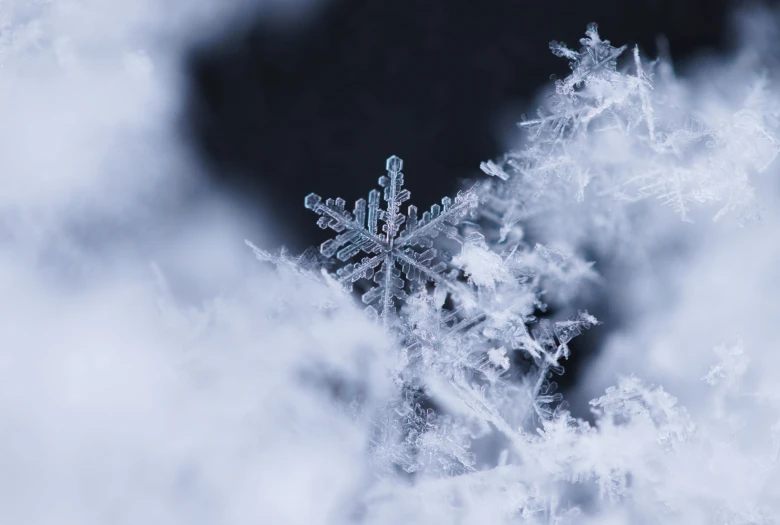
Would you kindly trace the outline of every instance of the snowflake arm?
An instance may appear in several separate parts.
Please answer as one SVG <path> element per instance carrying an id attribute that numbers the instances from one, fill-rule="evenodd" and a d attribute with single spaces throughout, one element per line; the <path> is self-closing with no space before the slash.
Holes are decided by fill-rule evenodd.
<path id="1" fill-rule="evenodd" d="M 366 214 L 366 200 L 360 199 L 356 202 L 354 215 L 344 209 L 345 201 L 341 199 L 327 199 L 323 205 L 321 197 L 313 193 L 309 194 L 305 200 L 305 206 L 321 216 L 317 223 L 320 228 L 325 229 L 330 228 L 341 234 L 332 239 L 325 241 L 319 249 L 324 256 L 329 257 L 336 255 L 339 260 L 346 261 L 361 251 L 368 253 L 380 253 L 387 248 L 385 240 L 376 234 L 379 199 L 379 192 L 372 190 L 369 195 L 369 206 Z M 364 224 L 368 217 L 368 225 Z"/>
<path id="2" fill-rule="evenodd" d="M 478 198 L 474 192 L 462 192 L 457 195 L 454 202 L 449 198 L 442 199 L 442 207 L 435 203 L 428 212 L 424 213 L 422 218 L 418 222 L 416 206 L 409 206 L 409 218 L 406 228 L 398 241 L 398 246 L 412 245 L 420 243 L 424 245 L 441 232 L 451 238 L 457 238 L 457 230 L 456 225 L 475 208 L 478 203 Z"/>
<path id="3" fill-rule="evenodd" d="M 336 271 L 336 280 L 341 284 L 350 289 L 353 283 L 361 279 L 371 279 L 374 275 L 374 270 L 384 261 L 383 256 L 379 255 L 374 257 L 362 259 L 359 263 L 349 264 Z"/>
<path id="4" fill-rule="evenodd" d="M 392 156 L 387 159 L 386 164 L 387 175 L 380 177 L 379 183 L 384 189 L 384 199 L 387 204 L 387 210 L 378 212 L 384 223 L 383 228 L 389 248 L 392 249 L 399 229 L 406 219 L 399 211 L 400 206 L 411 197 L 410 192 L 403 188 L 403 174 L 401 170 L 403 166 L 403 162 L 398 156 Z"/>

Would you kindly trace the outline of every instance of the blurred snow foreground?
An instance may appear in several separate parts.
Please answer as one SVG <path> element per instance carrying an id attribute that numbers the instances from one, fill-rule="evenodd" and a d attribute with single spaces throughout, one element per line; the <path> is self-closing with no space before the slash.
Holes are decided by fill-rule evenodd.
<path id="1" fill-rule="evenodd" d="M 667 60 L 648 61 L 635 49 L 612 46 L 591 26 L 576 50 L 554 42 L 550 49 L 570 63 L 572 72 L 545 95 L 537 117 L 523 120 L 523 141 L 504 157 L 481 165 L 489 177 L 419 214 L 403 184 L 405 167 L 399 157 L 389 157 L 378 186 L 349 211 L 344 200 L 309 195 L 304 201 L 334 237 L 299 257 L 252 248 L 266 264 L 252 264 L 239 243 L 253 217 L 239 214 L 188 176 L 194 164 L 175 137 L 177 60 L 192 23 L 207 37 L 215 19 L 241 12 L 250 3 L 201 0 L 166 17 L 167 2 L 143 0 L 116 12 L 97 1 L 4 3 L 0 106 L 7 117 L 0 165 L 4 182 L 0 203 L 0 320 L 0 522 L 37 524 L 454 523 L 775 523 L 780 521 L 780 364 L 778 360 L 780 295 L 778 183 L 779 117 L 778 17 L 764 13 L 743 19 L 745 40 L 737 54 L 676 76 Z M 622 315 L 573 396 L 591 396 L 591 423 L 571 416 L 555 385 L 573 338 L 599 321 L 578 306 L 594 288 Z"/>

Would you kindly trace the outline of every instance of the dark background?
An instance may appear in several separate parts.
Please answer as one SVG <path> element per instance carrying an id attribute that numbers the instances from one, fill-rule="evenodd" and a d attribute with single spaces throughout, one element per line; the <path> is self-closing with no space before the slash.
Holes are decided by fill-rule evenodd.
<path id="1" fill-rule="evenodd" d="M 588 22 L 598 22 L 601 35 L 616 45 L 637 44 L 646 55 L 657 55 L 657 37 L 665 35 L 675 64 L 683 63 L 695 54 L 726 51 L 729 44 L 729 12 L 742 4 L 725 0 L 600 0 L 589 1 L 465 0 L 330 0 L 305 24 L 291 26 L 265 16 L 241 31 L 226 28 L 223 37 L 193 51 L 189 59 L 190 95 L 183 129 L 210 166 L 217 185 L 265 210 L 263 214 L 284 237 L 284 243 L 296 253 L 328 237 L 315 226 L 316 216 L 303 207 L 303 197 L 312 190 L 324 197 L 344 197 L 349 203 L 367 194 L 383 171 L 385 157 L 395 153 L 405 160 L 406 182 L 415 204 L 425 207 L 456 190 L 458 179 L 479 176 L 478 164 L 505 151 L 522 113 L 534 109 L 534 96 L 553 76 L 567 75 L 567 62 L 550 54 L 548 41 L 559 40 L 576 49 Z M 574 356 L 586 356 L 605 332 L 597 328 L 577 341 Z M 620 319 L 597 300 L 589 308 L 615 328 Z M 567 384 L 576 379 L 583 359 L 570 360 L 565 378 Z"/>

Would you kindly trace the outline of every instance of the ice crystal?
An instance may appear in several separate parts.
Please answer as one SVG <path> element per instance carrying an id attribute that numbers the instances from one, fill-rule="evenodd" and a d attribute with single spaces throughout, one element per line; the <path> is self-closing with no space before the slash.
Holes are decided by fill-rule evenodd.
<path id="1" fill-rule="evenodd" d="M 555 290 L 555 281 L 564 281 L 568 286 L 591 275 L 590 266 L 541 244 L 531 248 L 520 242 L 501 253 L 492 250 L 483 235 L 471 227 L 471 233 L 463 234 L 459 229 L 463 219 L 474 212 L 479 202 L 474 190 L 462 192 L 453 200 L 445 198 L 418 219 L 416 206 L 410 206 L 405 216 L 399 210 L 411 196 L 403 187 L 402 160 L 392 155 L 386 162 L 387 175 L 379 178 L 386 209 L 380 208 L 380 192 L 372 189 L 367 200 L 357 200 L 353 212 L 346 211 L 344 199 L 323 199 L 314 193 L 306 196 L 305 205 L 320 215 L 318 226 L 333 229 L 338 235 L 319 246 L 322 255 L 346 263 L 333 274 L 334 279 L 349 290 L 359 280 L 368 280 L 371 287 L 361 296 L 369 311 L 381 315 L 386 327 L 391 324 L 412 358 L 430 359 L 428 370 L 438 370 L 450 381 L 455 381 L 455 370 L 470 370 L 468 375 L 495 376 L 496 372 L 488 357 L 494 342 L 528 353 L 543 370 L 559 367 L 559 359 L 568 357 L 567 343 L 578 331 L 598 322 L 583 312 L 575 319 L 555 323 L 543 322 L 533 331 L 526 326 L 536 322 L 535 311 L 546 308 L 540 297 L 545 286 Z M 434 239 L 441 233 L 460 244 L 460 253 L 453 255 L 434 246 Z M 431 283 L 432 293 L 425 287 Z M 363 259 L 354 261 L 362 253 Z"/>
<path id="2" fill-rule="evenodd" d="M 405 216 L 399 208 L 410 199 L 410 192 L 403 187 L 402 159 L 392 155 L 386 162 L 387 174 L 378 179 L 384 194 L 374 188 L 367 199 L 358 199 L 352 212 L 346 210 L 344 199 L 324 199 L 313 193 L 306 197 L 305 206 L 319 215 L 318 226 L 335 231 L 339 235 L 322 243 L 319 250 L 323 257 L 336 259 L 344 264 L 330 275 L 349 291 L 357 281 L 368 281 L 370 287 L 361 296 L 369 312 L 380 315 L 386 327 L 391 326 L 409 351 L 414 353 L 422 348 L 449 348 L 442 356 L 459 355 L 459 367 L 476 360 L 482 363 L 488 349 L 486 341 L 496 341 L 510 348 L 523 350 L 540 362 L 556 367 L 560 358 L 568 356 L 569 326 L 586 327 L 597 321 L 583 313 L 577 319 L 549 325 L 542 323 L 536 339 L 526 325 L 536 322 L 535 310 L 546 308 L 540 297 L 544 287 L 556 288 L 554 281 L 563 281 L 569 286 L 592 275 L 589 266 L 570 256 L 541 245 L 531 248 L 520 241 L 501 253 L 492 250 L 474 223 L 463 231 L 464 219 L 476 211 L 480 202 L 474 189 L 459 193 L 454 200 L 446 197 L 419 218 L 417 208 L 411 204 Z M 460 253 L 454 255 L 433 244 L 439 233 L 460 245 Z M 385 201 L 385 209 L 381 209 L 380 198 Z"/>
<path id="3" fill-rule="evenodd" d="M 532 140 L 541 141 L 540 147 L 549 148 L 581 131 L 588 123 L 611 105 L 614 101 L 603 95 L 609 95 L 609 87 L 621 80 L 621 75 L 617 70 L 617 58 L 625 51 L 626 47 L 614 48 L 609 41 L 600 39 L 595 24 L 590 24 L 586 32 L 586 37 L 580 40 L 582 47 L 579 52 L 570 49 L 563 44 L 555 41 L 550 43 L 551 51 L 557 56 L 569 59 L 569 66 L 573 73 L 564 79 L 556 82 L 556 96 L 549 115 L 540 114 L 539 118 L 521 121 L 520 126 L 530 130 Z"/>
<path id="4" fill-rule="evenodd" d="M 479 199 L 475 188 L 462 192 L 454 199 L 444 198 L 419 217 L 415 205 L 402 214 L 401 208 L 411 197 L 403 187 L 402 160 L 394 155 L 386 160 L 387 173 L 378 180 L 383 193 L 376 189 L 355 203 L 353 211 L 348 211 L 344 199 L 323 199 L 314 193 L 307 196 L 304 205 L 319 215 L 318 226 L 335 231 L 337 235 L 321 244 L 319 251 L 323 259 L 336 261 L 326 273 L 328 278 L 350 291 L 358 284 L 369 313 L 380 316 L 389 338 L 398 343 L 398 367 L 394 373 L 401 391 L 373 421 L 376 430 L 371 451 L 374 459 L 386 469 L 391 465 L 418 476 L 449 475 L 474 471 L 476 458 L 470 440 L 499 431 L 516 449 L 523 446 L 519 428 L 535 420 L 552 418 L 560 398 L 550 374 L 563 372 L 559 362 L 568 356 L 568 342 L 581 330 L 598 322 L 583 311 L 573 320 L 554 321 L 537 319 L 537 313 L 545 310 L 544 291 L 576 286 L 577 281 L 591 277 L 590 266 L 559 250 L 541 245 L 531 246 L 516 236 L 511 245 L 492 246 L 474 222 L 464 220 L 478 211 Z M 254 249 L 259 257 L 285 267 L 291 261 Z M 520 354 L 528 362 L 521 371 L 515 362 Z"/>
<path id="5" fill-rule="evenodd" d="M 570 68 L 573 73 L 564 80 L 556 82 L 556 87 L 559 93 L 569 94 L 585 80 L 599 77 L 609 79 L 616 71 L 617 59 L 627 47 L 614 48 L 608 40 L 602 40 L 598 33 L 596 23 L 587 25 L 586 36 L 580 40 L 582 47 L 578 53 L 570 49 L 566 45 L 556 41 L 550 42 L 550 49 L 557 56 L 570 59 Z"/>
<path id="6" fill-rule="evenodd" d="M 402 212 L 411 195 L 403 188 L 402 160 L 390 156 L 379 186 L 347 212 L 345 200 L 308 195 L 305 205 L 319 215 L 320 228 L 335 230 L 335 237 L 297 257 L 270 254 L 253 246 L 256 255 L 307 286 L 323 279 L 350 309 L 348 290 L 358 289 L 368 310 L 384 321 L 384 331 L 368 322 L 386 341 L 388 388 L 374 405 L 363 401 L 362 389 L 348 386 L 340 375 L 325 375 L 317 381 L 348 402 L 338 405 L 368 429 L 366 448 L 375 481 L 354 497 L 354 522 L 379 523 L 415 522 L 550 523 L 661 521 L 680 523 L 774 523 L 778 488 L 776 464 L 780 455 L 779 395 L 764 369 L 775 368 L 771 361 L 754 371 L 741 345 L 716 349 L 721 361 L 699 381 L 668 390 L 628 375 L 592 402 L 589 422 L 571 417 L 553 379 L 569 354 L 569 341 L 597 321 L 586 312 L 573 310 L 580 282 L 596 277 L 590 265 L 574 254 L 616 236 L 592 235 L 600 228 L 628 239 L 638 201 L 657 198 L 685 216 L 694 202 L 719 202 L 728 210 L 745 210 L 751 196 L 746 174 L 763 170 L 777 152 L 777 127 L 768 116 L 766 85 L 751 91 L 744 110 L 715 118 L 676 83 L 663 62 L 643 63 L 636 47 L 625 70 L 618 61 L 627 48 L 613 46 L 590 25 L 578 51 L 553 42 L 552 51 L 570 62 L 571 74 L 557 84 L 537 119 L 523 121 L 527 141 L 500 161 L 482 163 L 490 180 L 430 208 L 420 219 L 414 206 Z M 680 354 L 647 368 L 654 375 L 664 366 L 678 366 L 687 358 Z M 617 338 L 617 344 L 645 349 L 641 337 L 638 343 Z M 671 393 L 693 408 L 690 414 Z M 685 352 L 695 353 L 692 337 Z M 698 367 L 691 379 L 707 371 Z"/>
<path id="7" fill-rule="evenodd" d="M 454 199 L 445 196 L 439 204 L 433 205 L 419 217 L 417 207 L 410 205 L 406 214 L 402 214 L 401 207 L 410 197 L 410 192 L 404 188 L 403 160 L 396 156 L 390 156 L 386 162 L 387 174 L 379 178 L 379 184 L 384 190 L 381 196 L 387 207 L 381 209 L 379 189 L 370 190 L 367 201 L 361 198 L 356 203 L 352 212 L 345 210 L 345 202 L 342 198 L 324 200 L 313 192 L 305 198 L 305 207 L 320 215 L 317 225 L 323 229 L 330 228 L 339 234 L 320 246 L 320 253 L 326 257 L 334 257 L 346 264 L 335 272 L 336 280 L 350 290 L 356 281 L 367 280 L 374 281 L 370 289 L 362 295 L 362 301 L 374 312 L 382 317 L 385 325 L 390 323 L 399 303 L 406 301 L 410 294 L 429 282 L 450 289 L 456 286 L 445 274 L 449 266 L 432 243 L 440 233 L 454 239 L 459 238 L 457 225 L 476 208 L 479 199 L 473 191 L 460 192 Z M 349 262 L 361 253 L 366 255 L 358 261 Z"/>
<path id="8" fill-rule="evenodd" d="M 500 180 L 487 192 L 484 216 L 494 218 L 501 229 L 500 238 L 504 240 L 516 225 L 524 223 L 545 234 L 549 231 L 573 244 L 601 244 L 600 249 L 611 249 L 614 240 L 627 238 L 651 222 L 641 215 L 651 208 L 640 203 L 655 198 L 676 211 L 683 220 L 690 221 L 700 204 L 717 204 L 714 220 L 733 213 L 741 223 L 758 216 L 751 176 L 764 172 L 780 151 L 777 123 L 778 108 L 768 95 L 766 79 L 757 75 L 736 111 L 721 115 L 720 95 L 707 84 L 695 91 L 675 80 L 670 64 L 662 58 L 649 62 L 642 58 L 637 46 L 622 65 L 617 60 L 626 55 L 626 46 L 616 47 L 600 37 L 594 23 L 589 26 L 578 51 L 557 42 L 550 43 L 554 54 L 568 60 L 571 74 L 556 83 L 555 90 L 548 93 L 535 118 L 523 118 L 519 125 L 525 131 L 521 144 L 499 160 L 482 162 L 482 171 Z M 563 205 L 568 213 L 559 213 Z"/>

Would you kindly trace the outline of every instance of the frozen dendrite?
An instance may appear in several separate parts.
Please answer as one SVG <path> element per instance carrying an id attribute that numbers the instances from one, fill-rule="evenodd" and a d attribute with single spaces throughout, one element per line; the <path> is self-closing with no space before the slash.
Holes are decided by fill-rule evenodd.
<path id="1" fill-rule="evenodd" d="M 410 199 L 410 192 L 403 188 L 403 160 L 392 155 L 386 162 L 387 175 L 379 177 L 379 184 L 385 191 L 370 190 L 368 200 L 358 199 L 352 212 L 345 210 L 345 201 L 341 198 L 324 200 L 313 192 L 306 197 L 305 206 L 321 216 L 317 223 L 321 228 L 334 230 L 338 235 L 320 245 L 320 252 L 326 257 L 335 257 L 346 264 L 336 271 L 335 279 L 350 290 L 355 282 L 362 280 L 373 281 L 371 288 L 362 295 L 362 300 L 374 312 L 381 316 L 386 326 L 390 323 L 400 301 L 405 301 L 410 294 L 431 282 L 451 290 L 457 287 L 453 279 L 444 274 L 449 267 L 433 246 L 433 240 L 441 233 L 451 238 L 459 238 L 457 225 L 477 207 L 478 199 L 473 191 L 460 192 L 455 199 L 443 198 L 441 205 L 435 204 L 419 218 L 416 206 L 410 205 L 406 214 L 401 211 L 402 204 Z M 347 262 L 362 253 L 366 256 L 355 262 Z M 385 210 L 380 205 L 380 194 L 385 203 Z"/>
<path id="2" fill-rule="evenodd" d="M 416 206 L 410 205 L 406 214 L 401 213 L 401 205 L 410 199 L 410 192 L 403 188 L 402 159 L 392 155 L 386 162 L 387 174 L 379 178 L 379 184 L 385 191 L 372 190 L 367 199 L 358 199 L 352 212 L 346 210 L 344 199 L 324 199 L 313 193 L 305 198 L 305 206 L 319 215 L 318 226 L 336 231 L 337 236 L 321 244 L 320 253 L 326 258 L 335 258 L 343 264 L 332 276 L 349 291 L 357 281 L 369 282 L 369 288 L 361 297 L 370 312 L 381 315 L 386 327 L 393 325 L 406 336 L 414 334 L 414 330 L 434 318 L 441 335 L 474 334 L 485 337 L 484 329 L 491 331 L 490 338 L 506 340 L 515 348 L 525 349 L 535 357 L 541 357 L 542 348 L 531 339 L 524 325 L 535 320 L 532 311 L 543 306 L 539 299 L 542 281 L 554 273 L 557 279 L 571 270 L 563 270 L 548 249 L 540 245 L 530 251 L 518 244 L 502 255 L 491 250 L 473 223 L 464 224 L 464 219 L 475 213 L 479 203 L 475 190 L 460 192 L 454 200 L 446 197 L 419 218 Z M 461 246 L 460 254 L 454 255 L 433 244 L 440 233 Z M 589 268 L 575 263 L 572 280 L 587 276 Z M 437 315 L 427 315 L 426 302 Z M 409 344 L 419 344 L 422 339 L 413 337 Z M 460 229 L 466 225 L 472 232 L 464 234 Z M 385 210 L 381 207 L 380 196 L 385 203 Z M 413 309 L 407 306 L 416 300 Z"/>
<path id="3" fill-rule="evenodd" d="M 469 439 L 496 429 L 518 445 L 520 427 L 529 417 L 552 418 L 551 406 L 559 400 L 549 374 L 561 371 L 560 361 L 568 356 L 568 343 L 573 336 L 597 321 L 583 311 L 573 320 L 539 322 L 535 312 L 544 310 L 543 290 L 561 288 L 593 275 L 588 265 L 543 246 L 529 247 L 520 241 L 494 252 L 474 223 L 464 220 L 476 213 L 479 202 L 475 189 L 462 192 L 453 200 L 446 198 L 419 217 L 415 205 L 405 214 L 399 209 L 411 196 L 403 187 L 402 160 L 394 156 L 386 161 L 387 174 L 378 180 L 384 191 L 373 190 L 355 203 L 353 211 L 346 210 L 344 199 L 323 199 L 314 193 L 306 197 L 305 206 L 320 215 L 318 226 L 334 230 L 338 235 L 319 246 L 322 257 L 339 261 L 330 277 L 350 291 L 357 282 L 363 287 L 362 300 L 371 314 L 380 316 L 389 335 L 399 343 L 403 353 L 397 379 L 405 392 L 418 392 L 416 396 L 403 395 L 394 401 L 383 416 L 376 419 L 375 455 L 410 472 L 462 472 L 473 470 L 474 459 L 468 449 Z M 520 376 L 513 366 L 507 349 L 526 355 L 534 365 Z M 440 405 L 439 410 L 422 408 L 420 399 L 426 396 Z M 434 243 L 441 233 L 450 246 Z"/>
<path id="4" fill-rule="evenodd" d="M 396 388 L 378 409 L 364 408 L 372 428 L 369 451 L 378 481 L 368 486 L 356 521 L 394 523 L 416 518 L 418 522 L 539 523 L 659 521 L 673 523 L 774 523 L 772 510 L 778 501 L 777 464 L 780 448 L 777 397 L 771 384 L 755 385 L 747 373 L 748 363 L 740 347 L 719 350 L 723 361 L 704 376 L 707 392 L 699 397 L 711 405 L 711 417 L 692 417 L 668 392 L 628 376 L 591 403 L 592 423 L 574 419 L 559 404 L 552 377 L 568 354 L 568 341 L 596 320 L 583 311 L 571 320 L 543 319 L 545 303 L 567 307 L 578 281 L 593 276 L 590 267 L 561 248 L 529 242 L 554 238 L 547 233 L 588 235 L 598 229 L 624 229 L 637 201 L 658 198 L 685 215 L 696 202 L 720 202 L 726 211 L 746 211 L 751 195 L 746 174 L 761 171 L 777 152 L 772 119 L 768 118 L 766 85 L 758 83 L 741 110 L 717 119 L 707 111 L 682 112 L 678 107 L 697 108 L 665 63 L 643 63 L 636 48 L 628 71 L 619 69 L 618 59 L 629 53 L 602 40 L 592 26 L 578 51 L 553 43 L 553 52 L 569 60 L 573 74 L 561 81 L 538 118 L 523 121 L 529 134 L 524 147 L 482 167 L 503 181 L 469 190 L 418 220 L 416 212 L 402 213 L 400 208 L 411 196 L 403 189 L 400 158 L 389 158 L 387 175 L 379 180 L 385 194 L 375 190 L 348 212 L 344 201 L 308 196 L 305 204 L 320 215 L 320 227 L 336 230 L 336 237 L 298 259 L 256 251 L 258 256 L 296 273 L 301 267 L 326 268 L 326 282 L 361 291 L 364 304 L 382 320 L 394 353 L 390 373 Z M 756 414 L 753 421 L 743 413 L 747 407 Z M 438 225 L 413 233 L 421 224 Z M 321 278 L 316 272 L 302 271 L 308 277 Z"/>
<path id="5" fill-rule="evenodd" d="M 300 256 L 272 255 L 250 244 L 259 259 L 273 262 L 281 271 L 298 273 L 304 278 L 317 278 L 313 270 L 319 268 L 328 281 L 350 291 L 360 286 L 361 299 L 372 316 L 380 318 L 388 338 L 395 343 L 397 359 L 391 373 L 398 392 L 368 418 L 373 425 L 371 448 L 374 465 L 391 476 L 398 468 L 422 480 L 465 474 L 483 469 L 496 459 L 485 458 L 471 445 L 474 439 L 498 439 L 506 441 L 514 461 L 522 459 L 527 445 L 524 432 L 541 420 L 553 420 L 560 398 L 551 374 L 562 372 L 561 361 L 568 357 L 568 343 L 576 334 L 598 321 L 583 311 L 571 320 L 554 321 L 537 318 L 545 309 L 545 294 L 563 294 L 594 275 L 589 265 L 565 252 L 541 245 L 531 246 L 515 235 L 511 244 L 491 245 L 474 222 L 465 220 L 477 214 L 480 201 L 475 188 L 459 193 L 455 199 L 445 198 L 420 216 L 413 205 L 404 214 L 400 209 L 411 197 L 403 187 L 402 160 L 394 156 L 386 160 L 387 174 L 378 180 L 384 191 L 373 190 L 349 212 L 343 199 L 324 199 L 312 193 L 305 198 L 305 206 L 319 215 L 318 226 L 336 231 L 336 236 L 321 244 L 318 254 L 310 250 Z"/>
<path id="6" fill-rule="evenodd" d="M 521 145 L 499 160 L 482 163 L 483 172 L 503 180 L 486 190 L 483 215 L 501 226 L 501 240 L 519 223 L 533 224 L 535 229 L 575 244 L 600 244 L 608 249 L 613 240 L 625 238 L 644 227 L 641 215 L 647 207 L 630 204 L 654 198 L 673 208 L 683 219 L 690 220 L 697 204 L 712 203 L 719 207 L 715 219 L 730 213 L 745 221 L 757 214 L 751 177 L 764 171 L 780 151 L 777 124 L 778 109 L 769 95 L 766 78 L 757 77 L 752 88 L 735 103 L 732 112 L 724 114 L 719 94 L 706 85 L 695 91 L 677 81 L 667 60 L 643 61 L 636 46 L 629 57 L 625 47 L 615 47 L 599 36 L 595 25 L 590 25 L 578 51 L 554 41 L 550 47 L 555 54 L 568 60 L 572 73 L 556 83 L 556 89 L 548 95 L 535 118 L 524 118 L 519 125 L 525 132 Z M 625 57 L 625 64 L 621 66 L 618 59 Z"/>
<path id="7" fill-rule="evenodd" d="M 626 46 L 616 48 L 611 45 L 609 40 L 602 40 L 599 35 L 595 24 L 590 24 L 586 31 L 586 37 L 580 40 L 582 47 L 578 53 L 570 49 L 566 45 L 556 41 L 550 42 L 550 49 L 557 56 L 569 59 L 572 74 L 564 80 L 556 82 L 556 90 L 562 94 L 571 94 L 585 79 L 601 78 L 609 80 L 616 70 L 618 57 L 625 51 Z"/>

